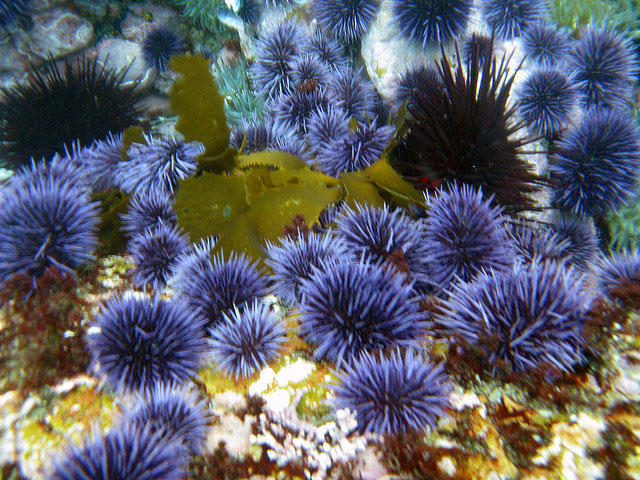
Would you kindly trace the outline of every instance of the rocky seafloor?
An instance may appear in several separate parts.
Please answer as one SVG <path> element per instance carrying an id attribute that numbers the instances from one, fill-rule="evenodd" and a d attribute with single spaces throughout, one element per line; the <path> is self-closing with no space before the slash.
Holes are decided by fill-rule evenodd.
<path id="1" fill-rule="evenodd" d="M 339 383 L 340 367 L 318 354 L 311 332 L 300 332 L 305 316 L 273 295 L 264 298 L 287 329 L 277 357 L 244 378 L 233 378 L 208 355 L 187 384 L 200 398 L 205 398 L 211 414 L 202 451 L 188 460 L 185 478 L 640 479 L 640 298 L 638 260 L 622 274 L 619 290 L 603 290 L 599 258 L 635 250 L 637 239 L 637 200 L 634 192 L 602 193 L 603 215 L 600 209 L 554 204 L 554 195 L 563 188 L 552 181 L 532 193 L 535 208 L 499 213 L 547 225 L 559 210 L 593 214 L 590 232 L 598 238 L 586 268 L 577 260 L 582 244 L 594 241 L 587 237 L 565 240 L 559 248 L 563 253 L 537 252 L 557 259 L 572 272 L 584 272 L 581 281 L 591 307 L 582 313 L 578 345 L 579 359 L 566 370 L 543 364 L 499 372 L 487 367 L 487 358 L 452 333 L 426 329 L 427 335 L 411 346 L 421 348 L 431 364 L 443 364 L 448 383 L 444 414 L 433 417 L 433 425 L 406 432 L 361 431 L 357 413 L 336 407 L 334 386 Z M 111 385 L 92 359 L 84 338 L 96 333 L 95 322 L 108 298 L 154 291 L 170 300 L 189 293 L 168 287 L 142 285 L 124 238 L 113 239 L 101 223 L 95 260 L 72 265 L 75 275 L 65 275 L 45 262 L 37 273 L 5 266 L 12 262 L 0 254 L 0 479 L 50 479 L 70 442 L 81 445 L 88 433 L 98 436 L 116 428 L 122 413 L 139 401 L 132 391 Z M 115 69 L 128 68 L 122 84 L 143 90 L 139 126 L 157 138 L 173 135 L 200 141 L 212 159 L 213 140 L 180 126 L 178 116 L 194 115 L 192 110 L 184 114 L 169 92 L 182 75 L 142 61 L 145 36 L 159 25 L 168 26 L 182 37 L 185 51 L 209 60 L 209 72 L 218 83 L 231 135 L 262 115 L 268 122 L 286 114 L 268 88 L 251 88 L 261 58 L 260 38 L 285 17 L 315 31 L 319 28 L 315 2 L 255 2 L 262 6 L 257 23 L 239 17 L 243 2 L 105 2 L 45 0 L 29 2 L 28 14 L 4 28 L 0 42 L 0 85 L 5 93 L 28 79 L 28 71 L 48 62 L 97 57 L 99 64 Z M 292 148 L 292 133 L 281 142 L 254 149 L 298 154 L 308 164 L 301 167 L 296 159 L 242 155 L 251 153 L 249 133 L 235 146 L 233 176 L 243 179 L 242 205 L 252 215 L 248 224 L 237 221 L 231 228 L 216 217 L 215 227 L 220 227 L 219 248 L 236 248 L 261 260 L 262 248 L 285 234 L 291 221 L 264 226 L 259 218 L 281 204 L 289 205 L 289 197 L 266 198 L 270 188 L 289 193 L 288 186 L 301 183 L 318 195 L 321 208 L 300 194 L 290 201 L 310 213 L 304 216 L 312 229 L 321 222 L 321 213 L 342 203 L 400 207 L 417 223 L 429 216 L 429 201 L 391 169 L 379 173 L 402 140 L 402 121 L 398 120 L 397 84 L 409 66 L 440 58 L 440 41 L 424 46 L 397 31 L 390 0 L 370 3 L 378 9 L 355 43 L 347 46 L 344 63 L 357 67 L 376 92 L 361 111 L 355 108 L 344 136 L 379 122 L 394 132 L 383 135 L 383 147 L 363 165 L 336 172 L 335 167 L 323 165 L 306 129 Z M 558 2 L 549 2 L 548 21 L 578 38 L 584 25 L 596 24 L 623 31 L 630 47 L 640 13 L 622 2 L 572 2 L 573 14 Z M 240 205 L 237 192 L 225 183 L 215 184 L 228 200 L 208 196 L 209 187 L 183 183 L 176 190 L 178 223 L 190 236 L 191 242 L 219 232 L 186 215 L 185 192 L 198 192 L 195 205 L 217 202 L 233 210 Z M 545 179 L 553 144 L 576 120 L 569 116 L 558 131 L 548 137 L 523 124 L 510 138 L 527 138 L 530 152 L 517 151 Z M 514 92 L 538 66 L 526 57 L 519 39 L 495 40 L 495 54 L 513 53 Z M 447 291 L 419 290 L 425 315 L 440 315 L 438 303 L 455 294 L 454 282 L 447 277 Z M 621 114 L 637 128 L 634 88 L 637 59 L 632 61 L 630 92 L 614 95 L 614 102 L 627 103 Z M 455 35 L 462 46 L 471 31 L 490 32 L 477 0 L 469 13 L 469 25 Z M 396 275 L 418 278 L 403 246 L 384 253 L 385 261 L 400 252 Z M 456 52 L 451 37 L 441 45 L 455 68 Z M 576 118 L 590 110 L 578 101 L 569 109 Z M 193 181 L 211 174 L 202 160 Z M 103 206 L 103 217 L 111 214 L 108 201 L 92 197 Z M 10 251 L 11 239 L 0 234 L 0 247 Z M 508 250 L 518 265 L 526 263 L 520 252 Z M 640 160 L 640 143 L 626 156 Z M 303 82 L 294 90 L 323 88 Z M 242 67 L 234 81 L 229 65 Z M 440 182 L 428 192 L 438 197 Z M 513 121 L 522 122 L 522 113 L 513 113 Z M 509 96 L 508 105 L 516 105 L 517 95 Z M 140 132 L 130 134 L 143 146 Z M 114 218 L 125 212 L 121 204 Z"/>

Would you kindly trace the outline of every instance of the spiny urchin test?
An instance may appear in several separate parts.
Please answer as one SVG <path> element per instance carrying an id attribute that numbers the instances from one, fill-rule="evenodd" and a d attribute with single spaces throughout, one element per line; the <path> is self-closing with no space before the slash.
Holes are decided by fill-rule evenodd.
<path id="1" fill-rule="evenodd" d="M 421 431 L 428 427 L 435 427 L 437 419 L 444 415 L 449 404 L 448 395 L 452 387 L 441 365 L 433 365 L 420 354 L 409 348 L 403 352 L 395 350 L 388 356 L 368 353 L 364 353 L 351 364 L 343 366 L 343 371 L 337 372 L 339 383 L 333 386 L 336 408 L 347 408 L 356 412 L 359 430 L 379 434 L 404 434 L 411 430 Z"/>
<path id="2" fill-rule="evenodd" d="M 119 393 L 152 387 L 159 382 L 167 382 L 184 383 L 196 374 L 201 362 L 205 346 L 204 331 L 204 323 L 195 312 L 179 301 L 166 301 L 157 295 L 152 298 L 130 295 L 114 296 L 107 300 L 92 326 L 99 328 L 88 336 L 88 347 L 92 357 L 93 369 L 106 383 L 112 389 Z"/>

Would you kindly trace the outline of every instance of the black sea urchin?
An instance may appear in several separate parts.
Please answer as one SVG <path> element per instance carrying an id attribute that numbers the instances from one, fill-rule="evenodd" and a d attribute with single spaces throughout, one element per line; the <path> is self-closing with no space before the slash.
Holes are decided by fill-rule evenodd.
<path id="1" fill-rule="evenodd" d="M 531 194 L 539 189 L 542 180 L 522 157 L 523 147 L 532 142 L 532 138 L 519 135 L 523 125 L 514 121 L 514 108 L 506 105 L 514 79 L 507 71 L 508 57 L 504 56 L 499 63 L 489 54 L 490 60 L 481 63 L 477 49 L 465 68 L 458 53 L 458 64 L 452 67 L 443 49 L 443 56 L 438 67 L 443 87 L 426 90 L 414 96 L 414 101 L 409 107 L 410 118 L 406 121 L 407 132 L 395 153 L 394 163 L 407 179 L 419 188 L 438 183 L 455 181 L 481 188 L 486 197 L 492 196 L 511 213 L 534 208 Z"/>
<path id="2" fill-rule="evenodd" d="M 64 154 L 74 141 L 79 141 L 80 145 L 89 145 L 95 140 L 105 139 L 110 132 L 116 134 L 137 123 L 140 112 L 137 103 L 142 96 L 137 81 L 125 85 L 123 80 L 129 68 L 115 71 L 99 64 L 97 59 L 92 60 L 82 57 L 74 64 L 66 60 L 61 70 L 52 59 L 45 67 L 45 73 L 34 69 L 25 83 L 9 88 L 0 88 L 2 95 L 0 102 L 0 154 L 2 167 L 14 170 L 29 163 L 31 158 L 51 158 L 55 153 Z"/>

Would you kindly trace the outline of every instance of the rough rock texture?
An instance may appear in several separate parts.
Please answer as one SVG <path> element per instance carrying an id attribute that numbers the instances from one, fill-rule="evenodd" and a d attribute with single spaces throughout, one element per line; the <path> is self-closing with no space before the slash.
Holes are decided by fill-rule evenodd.
<path id="1" fill-rule="evenodd" d="M 46 59 L 49 55 L 58 58 L 85 48 L 90 42 L 93 36 L 93 26 L 89 21 L 66 9 L 58 7 L 37 14 L 32 17 L 32 26 L 29 32 L 31 38 L 30 47 L 33 54 L 42 59 Z"/>

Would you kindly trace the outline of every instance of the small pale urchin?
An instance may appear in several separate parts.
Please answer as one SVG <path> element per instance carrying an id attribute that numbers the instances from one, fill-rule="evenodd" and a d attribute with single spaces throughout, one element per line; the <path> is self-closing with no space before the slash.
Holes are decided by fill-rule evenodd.
<path id="1" fill-rule="evenodd" d="M 162 433 L 152 433 L 150 428 L 141 429 L 130 423 L 123 423 L 103 435 L 95 434 L 91 437 L 87 436 L 83 446 L 71 444 L 62 459 L 56 462 L 53 473 L 49 478 L 53 480 L 121 479 L 132 480 L 179 480 L 185 478 L 184 465 L 178 454 L 180 449 L 178 444 L 168 441 Z"/>
<path id="2" fill-rule="evenodd" d="M 213 418 L 206 401 L 200 398 L 195 392 L 172 384 L 158 383 L 150 389 L 145 389 L 137 393 L 132 407 L 125 409 L 121 422 L 135 425 L 141 429 L 148 427 L 153 432 L 162 432 L 163 437 L 175 442 L 184 447 L 186 455 L 197 455 L 205 449 L 209 425 Z"/>
<path id="3" fill-rule="evenodd" d="M 492 197 L 484 201 L 482 191 L 466 185 L 453 184 L 447 189 L 440 189 L 434 199 L 428 199 L 428 215 L 426 221 L 426 233 L 423 246 L 429 253 L 425 261 L 430 263 L 431 279 L 443 289 L 455 280 L 469 281 L 481 271 L 490 269 L 501 270 L 509 268 L 513 263 L 513 254 L 508 237 L 506 218 L 502 215 L 503 207 L 491 207 Z"/>
<path id="4" fill-rule="evenodd" d="M 450 297 L 441 304 L 441 310 L 434 320 L 452 340 L 473 346 L 485 355 L 485 367 L 494 375 L 501 370 L 510 373 L 525 373 L 546 364 L 560 371 L 569 371 L 581 359 L 582 331 L 592 299 L 585 285 L 585 279 L 564 262 L 549 261 L 522 265 L 518 264 L 511 270 L 481 272 L 473 282 L 454 284 Z"/>
<path id="5" fill-rule="evenodd" d="M 409 347 L 417 345 L 426 332 L 426 315 L 421 309 L 420 300 L 404 274 L 399 274 L 382 264 L 375 264 L 362 260 L 358 263 L 342 262 L 329 259 L 302 283 L 302 299 L 299 305 L 300 317 L 300 332 L 303 338 L 315 346 L 315 359 L 323 358 L 336 363 L 337 367 L 344 363 L 350 363 L 363 353 L 394 346 Z"/>
<path id="6" fill-rule="evenodd" d="M 350 259 L 351 253 L 342 240 L 335 238 L 331 233 L 319 234 L 311 232 L 307 235 L 299 235 L 295 238 L 289 237 L 281 238 L 279 245 L 267 242 L 267 258 L 265 262 L 272 272 L 270 279 L 272 283 L 272 292 L 281 301 L 292 306 L 301 300 L 301 288 L 303 280 L 308 278 L 313 271 L 314 267 L 319 267 L 330 258 L 337 259 Z"/>
<path id="7" fill-rule="evenodd" d="M 92 356 L 93 370 L 106 381 L 107 385 L 118 393 L 134 391 L 144 388 L 151 388 L 159 382 L 173 382 L 181 384 L 195 376 L 201 363 L 205 347 L 203 322 L 195 312 L 179 301 L 166 301 L 158 296 L 148 298 L 127 295 L 111 297 L 107 300 L 93 325 L 97 330 L 88 336 L 88 347 Z"/>
<path id="8" fill-rule="evenodd" d="M 223 320 L 217 324 L 214 328 L 209 330 L 210 335 L 209 344 L 216 364 L 224 373 L 237 379 L 241 377 L 248 377 L 277 357 L 281 350 L 282 343 L 286 340 L 286 329 L 282 321 L 269 305 L 259 300 L 255 300 L 250 304 L 244 304 L 241 308 L 235 307 L 229 314 L 223 313 Z"/>
<path id="9" fill-rule="evenodd" d="M 597 265 L 596 276 L 600 291 L 609 297 L 616 297 L 616 291 L 630 282 L 640 282 L 640 253 L 637 249 L 632 251 L 612 252 L 609 256 L 601 257 Z"/>
<path id="10" fill-rule="evenodd" d="M 404 434 L 410 431 L 422 431 L 428 426 L 435 427 L 437 419 L 444 416 L 449 405 L 448 395 L 452 388 L 442 365 L 434 366 L 419 354 L 410 349 L 400 353 L 397 349 L 387 356 L 364 353 L 350 365 L 345 365 L 343 372 L 336 372 L 340 383 L 332 387 L 335 393 L 334 405 L 338 408 L 348 408 L 355 412 L 360 431 L 381 434 Z"/>

